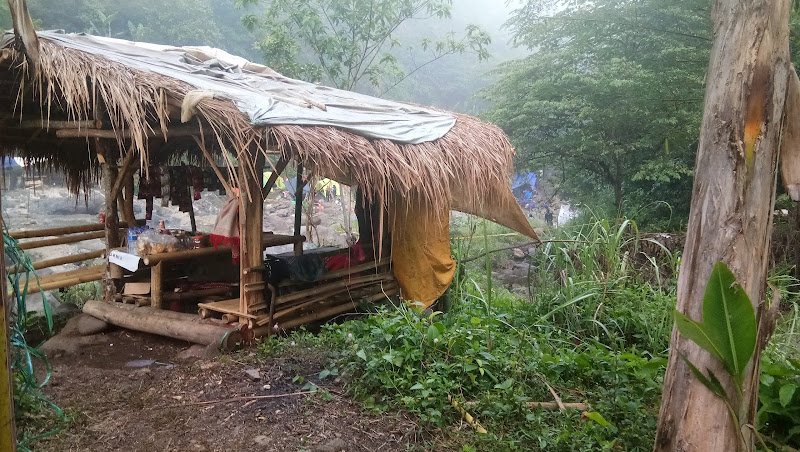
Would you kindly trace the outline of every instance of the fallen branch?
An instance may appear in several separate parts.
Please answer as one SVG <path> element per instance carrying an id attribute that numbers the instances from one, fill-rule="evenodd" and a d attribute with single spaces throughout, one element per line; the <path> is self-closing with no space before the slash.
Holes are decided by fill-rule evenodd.
<path id="1" fill-rule="evenodd" d="M 526 406 L 530 409 L 537 408 L 541 408 L 544 410 L 562 410 L 558 403 L 554 402 L 526 402 Z M 585 403 L 562 403 L 564 409 L 574 409 L 581 410 L 585 411 L 590 409 L 590 405 Z M 474 406 L 479 403 L 474 401 L 469 401 L 464 403 L 464 405 L 469 406 Z"/>
<path id="2" fill-rule="evenodd" d="M 222 403 L 228 403 L 237 401 L 250 400 L 266 399 L 273 398 L 278 398 L 302 395 L 317 393 L 317 389 L 312 391 L 304 391 L 292 393 L 282 394 L 269 395 L 253 396 L 243 396 L 226 399 L 214 400 L 210 401 L 196 402 L 186 403 L 182 405 L 177 405 L 177 406 L 200 405 L 204 405 Z"/>

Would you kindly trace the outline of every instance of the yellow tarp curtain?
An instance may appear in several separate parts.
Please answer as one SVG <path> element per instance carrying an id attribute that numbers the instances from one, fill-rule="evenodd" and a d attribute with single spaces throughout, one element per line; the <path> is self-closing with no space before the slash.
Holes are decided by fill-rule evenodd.
<path id="1" fill-rule="evenodd" d="M 427 308 L 443 295 L 451 283 L 456 269 L 456 263 L 451 255 L 449 235 L 449 211 L 434 212 L 429 204 L 393 202 L 389 205 L 389 220 L 392 236 L 392 257 L 394 274 L 401 288 L 403 298 L 419 309 Z"/>

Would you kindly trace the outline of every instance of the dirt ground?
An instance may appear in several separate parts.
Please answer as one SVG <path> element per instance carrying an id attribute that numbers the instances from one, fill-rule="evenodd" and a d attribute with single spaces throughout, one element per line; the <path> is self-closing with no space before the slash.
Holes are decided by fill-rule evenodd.
<path id="1" fill-rule="evenodd" d="M 336 382 L 320 382 L 317 377 L 328 361 L 323 353 L 299 348 L 259 363 L 251 350 L 185 364 L 176 357 L 192 344 L 126 330 L 116 330 L 102 334 L 102 339 L 82 348 L 78 354 L 52 358 L 52 379 L 43 391 L 73 419 L 70 427 L 56 436 L 35 443 L 35 451 L 84 451 L 101 450 L 124 451 L 307 451 L 311 452 L 368 451 L 405 451 L 422 441 L 414 421 L 399 414 L 376 415 L 362 411 L 357 404 L 344 395 L 342 385 Z M 299 374 L 323 388 L 331 395 L 303 394 L 302 383 L 292 382 Z M 245 373 L 256 369 L 260 375 L 257 379 Z"/>

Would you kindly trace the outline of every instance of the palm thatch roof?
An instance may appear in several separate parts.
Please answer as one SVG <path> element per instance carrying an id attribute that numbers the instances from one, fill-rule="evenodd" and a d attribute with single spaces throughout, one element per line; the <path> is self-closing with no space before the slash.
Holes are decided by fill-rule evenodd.
<path id="1" fill-rule="evenodd" d="M 232 97 L 212 92 L 185 79 L 148 65 L 146 57 L 129 64 L 106 54 L 66 44 L 57 34 L 39 33 L 38 60 L 33 61 L 17 39 L 4 39 L 0 56 L 0 96 L 4 102 L 0 108 L 0 155 L 22 156 L 67 173 L 71 189 L 78 190 L 98 177 L 95 136 L 116 141 L 120 159 L 134 151 L 144 165 L 165 146 L 201 149 L 204 154 L 212 152 L 228 163 L 228 168 L 243 164 L 255 177 L 254 161 L 264 155 L 302 162 L 313 177 L 328 177 L 363 187 L 365 192 L 386 199 L 390 195 L 427 202 L 437 209 L 451 208 L 481 215 L 535 237 L 508 189 L 514 149 L 501 128 L 470 116 L 400 103 L 395 108 L 411 117 L 420 112 L 444 113 L 454 118 L 454 124 L 446 133 L 432 140 L 413 142 L 371 136 L 348 127 L 297 123 L 257 125 Z M 236 70 L 251 77 L 264 77 L 281 84 L 288 96 L 262 93 L 271 103 L 313 109 L 315 114 L 336 121 L 337 112 L 309 97 L 302 82 L 284 78 L 265 67 L 241 60 Z M 374 105 L 384 105 L 388 101 L 336 90 L 335 94 L 369 110 Z M 184 48 L 163 48 L 159 51 L 182 52 L 199 60 L 215 58 L 212 49 Z M 233 185 L 248 186 L 232 170 L 229 175 Z M 73 123 L 70 130 L 59 125 Z"/>

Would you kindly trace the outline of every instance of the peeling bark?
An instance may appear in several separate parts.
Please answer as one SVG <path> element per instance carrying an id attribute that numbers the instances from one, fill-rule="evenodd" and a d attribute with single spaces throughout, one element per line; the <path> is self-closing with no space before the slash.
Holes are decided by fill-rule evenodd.
<path id="1" fill-rule="evenodd" d="M 695 320 L 701 320 L 702 298 L 713 265 L 720 260 L 727 264 L 752 300 L 760 320 L 765 318 L 763 310 L 778 156 L 788 79 L 791 69 L 789 61 L 788 30 L 790 4 L 789 0 L 766 0 L 747 2 L 731 0 L 716 0 L 713 7 L 714 41 L 712 49 L 687 236 L 678 284 L 677 309 Z M 721 363 L 695 344 L 681 336 L 673 329 L 670 351 L 654 451 L 676 451 L 727 452 L 739 450 L 740 431 L 748 451 L 753 449 L 753 435 L 749 429 L 734 424 L 723 402 L 693 377 L 680 355 L 684 355 L 701 370 L 708 369 L 720 378 L 730 395 L 736 392 Z M 759 355 L 758 350 L 746 370 L 743 401 L 739 416 L 741 424 L 754 423 Z M 768 333 L 768 328 L 759 328 L 762 336 Z"/>

